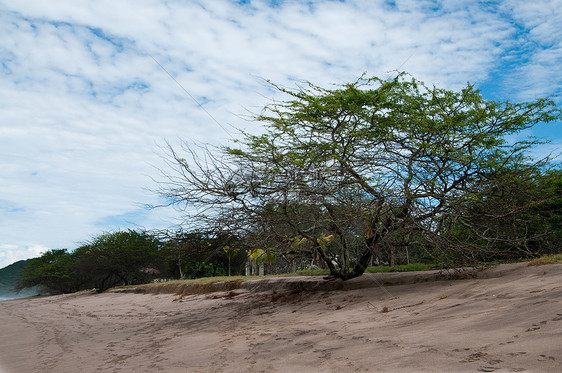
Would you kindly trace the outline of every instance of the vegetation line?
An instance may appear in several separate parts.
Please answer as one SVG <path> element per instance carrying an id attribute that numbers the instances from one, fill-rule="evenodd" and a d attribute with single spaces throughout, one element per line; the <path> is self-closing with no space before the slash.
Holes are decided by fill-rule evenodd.
<path id="1" fill-rule="evenodd" d="M 537 124 L 561 121 L 562 110 L 548 97 L 528 102 L 486 100 L 472 84 L 453 91 L 426 84 L 403 72 L 385 79 L 364 75 L 353 82 L 324 88 L 309 82 L 292 89 L 270 83 L 286 100 L 270 102 L 254 119 L 264 125 L 258 135 L 241 132 L 241 138 L 229 146 L 195 148 L 187 141 L 174 148 L 168 144 L 169 168 L 162 170 L 155 192 L 181 211 L 184 223 L 180 231 L 124 232 L 104 233 L 74 250 L 55 249 L 29 261 L 18 284 L 19 289 L 39 285 L 56 294 L 94 288 L 101 292 L 119 285 L 136 285 L 162 278 L 212 277 L 223 275 L 257 275 L 306 272 L 346 281 L 368 272 L 401 271 L 417 265 L 420 270 L 436 264 L 444 268 L 457 268 L 485 263 L 524 260 L 562 253 L 562 168 L 550 158 L 532 158 L 533 147 L 544 142 L 524 135 Z"/>

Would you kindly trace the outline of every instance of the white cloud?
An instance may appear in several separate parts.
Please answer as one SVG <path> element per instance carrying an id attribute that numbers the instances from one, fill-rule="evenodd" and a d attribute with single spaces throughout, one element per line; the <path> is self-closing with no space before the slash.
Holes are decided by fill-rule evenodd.
<path id="1" fill-rule="evenodd" d="M 49 248 L 39 245 L 24 246 L 5 244 L 0 244 L 0 269 L 20 260 L 24 260 L 30 258 L 39 256 L 43 253 L 49 250 Z"/>
<path id="2" fill-rule="evenodd" d="M 562 68 L 560 62 L 562 58 L 562 34 L 559 26 L 562 22 L 562 8 L 559 0 L 540 0 L 529 2 L 517 0 L 510 0 L 501 3 L 500 10 L 511 23 L 513 28 L 514 38 L 505 45 L 504 61 L 508 66 L 503 73 L 504 96 L 510 96 L 520 100 L 531 100 L 537 97 L 556 96 L 558 103 L 562 102 Z"/>
<path id="3" fill-rule="evenodd" d="M 321 85 L 353 81 L 364 72 L 385 77 L 394 69 L 407 70 L 420 79 L 449 88 L 457 88 L 468 82 L 495 84 L 491 79 L 499 77 L 497 90 L 523 96 L 534 90 L 539 94 L 556 92 L 560 55 L 560 11 L 555 2 L 541 1 L 530 3 L 512 1 L 495 7 L 472 1 L 402 1 L 388 2 L 360 1 L 283 1 L 273 8 L 270 1 L 256 0 L 244 5 L 225 0 L 208 1 L 104 0 L 92 2 L 58 1 L 56 6 L 47 1 L 1 1 L 0 12 L 0 127 L 0 199 L 13 208 L 0 210 L 0 252 L 10 252 L 13 258 L 34 254 L 28 247 L 71 247 L 105 229 L 129 226 L 131 222 L 147 227 L 164 226 L 175 217 L 169 211 L 139 211 L 139 203 L 156 203 L 158 198 L 144 189 L 152 187 L 150 176 L 155 176 L 153 165 L 162 166 L 158 145 L 179 138 L 223 144 L 235 133 L 229 125 L 257 130 L 256 124 L 242 120 L 236 115 L 259 110 L 274 93 L 260 78 L 291 86 L 297 81 L 308 80 Z M 152 56 L 228 130 L 223 129 L 193 102 L 151 58 Z M 509 71 L 501 70 L 512 55 L 515 59 Z M 512 38 L 525 30 L 523 40 Z M 523 59 L 520 50 L 529 52 Z"/>

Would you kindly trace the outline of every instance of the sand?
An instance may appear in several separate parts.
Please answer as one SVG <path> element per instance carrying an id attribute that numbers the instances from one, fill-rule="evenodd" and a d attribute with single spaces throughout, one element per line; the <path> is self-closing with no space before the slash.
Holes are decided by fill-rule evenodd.
<path id="1" fill-rule="evenodd" d="M 0 301 L 0 371 L 4 373 L 39 372 L 466 372 L 562 372 L 562 265 L 529 266 L 521 263 L 500 266 L 480 272 L 473 279 L 432 281 L 422 274 L 393 274 L 365 275 L 347 283 L 340 290 L 286 290 L 283 286 L 236 290 L 181 297 L 171 294 L 139 294 L 113 291 L 102 294 L 79 294 Z M 270 285 L 287 280 L 268 280 Z"/>

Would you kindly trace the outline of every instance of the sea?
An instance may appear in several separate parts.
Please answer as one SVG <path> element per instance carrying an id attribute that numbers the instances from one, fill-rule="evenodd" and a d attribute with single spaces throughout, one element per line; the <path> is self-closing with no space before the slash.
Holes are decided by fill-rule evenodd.
<path id="1" fill-rule="evenodd" d="M 21 298 L 23 296 L 14 295 L 16 296 L 8 297 L 4 296 L 0 296 L 0 301 L 3 301 L 13 299 Z"/>
<path id="2" fill-rule="evenodd" d="M 25 291 L 25 290 L 19 293 L 4 293 L 0 294 L 0 301 L 3 301 L 8 300 L 21 298 L 33 296 L 37 295 L 37 291 Z"/>

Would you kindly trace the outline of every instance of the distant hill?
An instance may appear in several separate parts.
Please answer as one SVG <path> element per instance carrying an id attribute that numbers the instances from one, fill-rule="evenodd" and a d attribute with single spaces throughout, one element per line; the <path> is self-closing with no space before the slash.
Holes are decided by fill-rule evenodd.
<path id="1" fill-rule="evenodd" d="M 14 289 L 15 286 L 19 277 L 20 272 L 24 267 L 28 265 L 30 259 L 19 261 L 1 269 L 0 270 L 0 299 L 11 298 L 17 298 L 21 297 L 30 296 L 37 294 L 37 289 L 26 289 L 18 294 Z"/>

